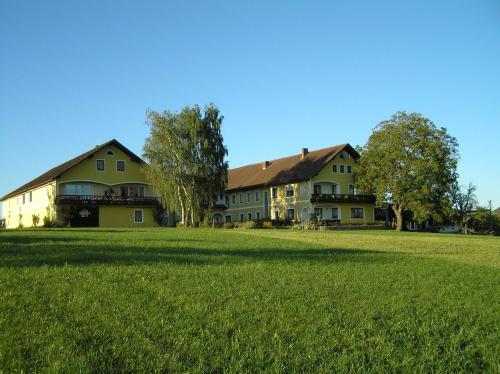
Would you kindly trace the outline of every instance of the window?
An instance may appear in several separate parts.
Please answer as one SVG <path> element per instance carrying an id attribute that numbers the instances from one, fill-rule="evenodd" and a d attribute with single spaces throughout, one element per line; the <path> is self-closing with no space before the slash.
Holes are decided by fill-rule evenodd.
<path id="1" fill-rule="evenodd" d="M 99 159 L 97 160 L 96 161 L 96 170 L 99 171 L 104 171 L 105 169 L 105 160 Z"/>
<path id="2" fill-rule="evenodd" d="M 22 204 L 25 204 L 26 200 L 25 194 L 23 194 L 22 197 Z"/>
<path id="3" fill-rule="evenodd" d="M 322 218 L 322 208 L 314 208 L 314 215 L 317 219 L 321 220 Z"/>
<path id="4" fill-rule="evenodd" d="M 91 184 L 65 184 L 64 187 L 64 195 L 80 195 L 78 196 L 87 195 L 92 195 L 94 194 L 93 187 Z"/>
<path id="5" fill-rule="evenodd" d="M 294 195 L 294 190 L 292 185 L 287 185 L 285 191 L 285 196 L 288 197 L 293 197 Z"/>
<path id="6" fill-rule="evenodd" d="M 130 197 L 144 197 L 144 186 L 131 185 L 129 186 L 121 186 L 120 188 L 121 196 Z"/>
<path id="7" fill-rule="evenodd" d="M 134 223 L 143 223 L 143 211 L 141 210 L 134 210 Z"/>
<path id="8" fill-rule="evenodd" d="M 295 210 L 293 209 L 286 209 L 286 219 L 289 220 L 294 220 L 295 216 Z"/>
<path id="9" fill-rule="evenodd" d="M 313 187 L 314 190 L 314 194 L 317 195 L 321 195 L 322 191 L 321 193 L 321 185 L 317 184 L 316 183 Z"/>
<path id="10" fill-rule="evenodd" d="M 244 214 L 242 213 L 240 213 L 240 222 L 243 222 L 244 218 Z"/>
<path id="11" fill-rule="evenodd" d="M 351 218 L 363 218 L 364 216 L 364 212 L 363 208 L 351 208 Z"/>
<path id="12" fill-rule="evenodd" d="M 231 222 L 232 218 L 232 216 L 230 215 L 226 215 L 225 218 L 225 222 Z"/>
<path id="13" fill-rule="evenodd" d="M 332 169 L 333 173 L 337 173 L 338 171 L 338 169 L 337 164 L 333 164 Z"/>
<path id="14" fill-rule="evenodd" d="M 232 196 L 232 204 L 234 205 L 236 202 L 236 196 L 234 193 Z"/>
<path id="15" fill-rule="evenodd" d="M 250 211 L 248 214 L 248 220 L 251 221 L 252 219 L 252 214 Z"/>
<path id="16" fill-rule="evenodd" d="M 273 210 L 272 213 L 272 219 L 274 220 L 278 220 L 279 218 L 279 214 L 278 210 Z"/>
<path id="17" fill-rule="evenodd" d="M 332 207 L 332 219 L 339 219 L 339 213 L 338 208 L 334 207 L 333 209 Z"/>
<path id="18" fill-rule="evenodd" d="M 244 194 L 240 193 L 239 198 L 239 202 L 240 204 L 243 203 L 243 195 Z"/>
<path id="19" fill-rule="evenodd" d="M 108 150 L 106 153 L 107 156 L 114 156 L 114 152 L 112 150 Z"/>
<path id="20" fill-rule="evenodd" d="M 116 163 L 116 171 L 119 172 L 124 172 L 125 170 L 125 161 L 123 160 L 117 160 Z"/>
<path id="21" fill-rule="evenodd" d="M 347 173 L 351 174 L 352 172 L 352 166 L 351 165 L 347 165 Z"/>
<path id="22" fill-rule="evenodd" d="M 349 192 L 347 192 L 351 195 L 355 195 L 356 193 L 355 186 L 351 184 L 349 186 Z"/>
<path id="23" fill-rule="evenodd" d="M 273 187 L 272 190 L 272 198 L 275 199 L 278 197 L 278 189 L 277 187 Z"/>
<path id="24" fill-rule="evenodd" d="M 343 165 L 339 165 L 340 173 L 345 173 L 345 166 Z"/>
<path id="25" fill-rule="evenodd" d="M 247 192 L 247 202 L 250 202 L 251 200 L 251 193 L 249 192 Z"/>
<path id="26" fill-rule="evenodd" d="M 30 191 L 29 194 L 29 201 L 31 204 L 32 200 L 32 191 Z"/>
<path id="27" fill-rule="evenodd" d="M 256 213 L 256 220 L 259 220 L 260 218 L 260 212 L 256 212 L 255 215 Z"/>
<path id="28" fill-rule="evenodd" d="M 261 192 L 257 191 L 255 193 L 255 201 L 259 201 L 260 199 L 260 193 Z"/>
<path id="29" fill-rule="evenodd" d="M 332 194 L 334 195 L 338 193 L 338 188 L 336 187 L 338 187 L 336 183 L 333 183 L 332 186 Z"/>

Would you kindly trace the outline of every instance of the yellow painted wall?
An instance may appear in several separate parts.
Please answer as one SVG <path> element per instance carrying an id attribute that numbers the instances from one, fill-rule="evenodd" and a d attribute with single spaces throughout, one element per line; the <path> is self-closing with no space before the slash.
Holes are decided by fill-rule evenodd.
<path id="1" fill-rule="evenodd" d="M 147 208 L 121 207 L 115 206 L 111 207 L 107 206 L 99 206 L 99 227 L 156 227 L 159 225 L 154 221 L 152 208 Z M 134 211 L 138 209 L 143 210 L 143 223 L 134 223 Z"/>
<path id="2" fill-rule="evenodd" d="M 61 184 L 68 182 L 76 182 L 85 181 L 94 182 L 110 186 L 112 185 L 140 183 L 141 184 L 148 184 L 147 180 L 144 173 L 141 169 L 141 165 L 137 162 L 131 160 L 131 158 L 117 147 L 112 145 L 112 146 L 104 148 L 96 153 L 93 157 L 82 162 L 77 166 L 64 173 L 58 181 L 58 193 L 62 194 L 62 188 Z M 120 172 L 116 171 L 116 160 L 125 160 L 125 172 Z M 105 160 L 105 171 L 97 171 L 95 161 L 99 159 Z M 114 156 L 106 156 L 107 150 L 113 150 Z M 145 196 L 153 196 L 150 190 L 146 188 Z M 99 188 L 97 184 L 95 188 Z"/>
<path id="3" fill-rule="evenodd" d="M 33 215 L 38 215 L 39 219 L 38 227 L 42 226 L 44 217 L 49 217 L 50 219 L 54 219 L 54 204 L 55 182 L 52 182 L 25 192 L 18 195 L 2 201 L 2 214 L 6 221 L 6 228 L 18 228 L 21 223 L 23 227 L 33 227 Z M 31 193 L 31 203 L 30 200 L 30 191 Z M 24 196 L 24 205 L 23 202 L 23 194 Z"/>

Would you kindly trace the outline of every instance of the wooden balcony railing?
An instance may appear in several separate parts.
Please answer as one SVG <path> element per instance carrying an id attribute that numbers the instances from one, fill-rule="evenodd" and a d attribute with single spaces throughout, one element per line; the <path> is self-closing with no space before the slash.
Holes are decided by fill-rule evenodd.
<path id="1" fill-rule="evenodd" d="M 89 195 L 56 195 L 56 204 L 79 205 L 143 205 L 150 206 L 159 205 L 159 199 L 156 197 L 142 197 L 120 196 Z"/>
<path id="2" fill-rule="evenodd" d="M 375 195 L 368 195 L 346 194 L 312 194 L 310 199 L 311 203 L 375 203 Z"/>

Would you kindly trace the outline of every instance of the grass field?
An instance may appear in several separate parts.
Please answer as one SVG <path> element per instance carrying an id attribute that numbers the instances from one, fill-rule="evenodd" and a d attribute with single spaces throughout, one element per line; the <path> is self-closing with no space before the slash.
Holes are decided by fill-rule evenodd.
<path id="1" fill-rule="evenodd" d="M 22 371 L 109 372 L 180 371 L 200 372 L 243 371 L 297 372 L 337 371 L 412 372 L 500 372 L 500 238 L 387 232 L 303 232 L 284 230 L 218 230 L 160 229 L 152 230 L 58 229 L 0 231 L 0 372 Z"/>

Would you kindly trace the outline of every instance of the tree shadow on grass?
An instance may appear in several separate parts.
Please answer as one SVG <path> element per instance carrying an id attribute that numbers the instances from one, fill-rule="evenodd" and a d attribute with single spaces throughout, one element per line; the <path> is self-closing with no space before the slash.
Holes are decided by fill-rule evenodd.
<path id="1" fill-rule="evenodd" d="M 16 244 L 0 242 L 0 267 L 14 267 L 80 265 L 101 264 L 120 265 L 163 264 L 204 265 L 233 264 L 253 262 L 270 262 L 274 261 L 290 263 L 297 262 L 314 262 L 335 263 L 340 261 L 345 262 L 384 263 L 393 262 L 395 254 L 369 250 L 314 248 L 307 249 L 295 248 L 253 248 L 249 246 L 241 246 L 234 248 L 207 248 L 202 245 L 195 248 L 192 244 L 182 248 L 148 247 L 137 245 L 114 245 L 108 242 L 93 243 L 90 239 L 88 245 L 79 243 L 67 238 L 60 238 L 44 244 L 41 240 L 24 241 Z"/>

